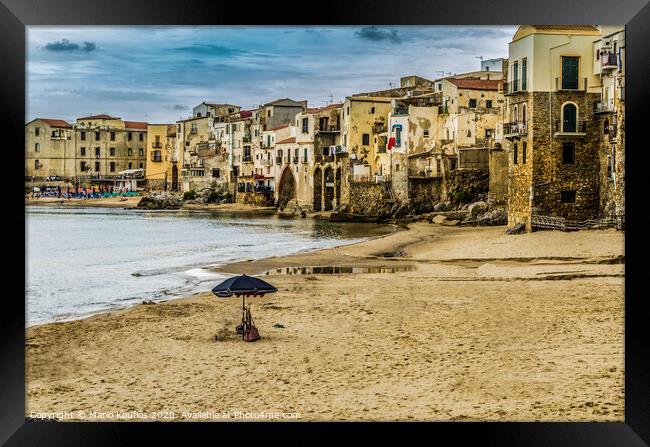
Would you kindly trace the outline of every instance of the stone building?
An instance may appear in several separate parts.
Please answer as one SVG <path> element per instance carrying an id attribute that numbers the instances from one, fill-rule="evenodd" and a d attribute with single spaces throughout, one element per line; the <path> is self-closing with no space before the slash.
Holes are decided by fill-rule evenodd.
<path id="1" fill-rule="evenodd" d="M 151 190 L 163 190 L 178 191 L 180 188 L 179 179 L 182 166 L 182 161 L 176 152 L 176 124 L 150 124 L 147 126 L 146 169 L 147 189 Z"/>
<path id="2" fill-rule="evenodd" d="M 25 176 L 29 179 L 43 179 L 49 177 L 73 177 L 77 174 L 76 153 L 76 140 L 73 125 L 64 120 L 56 119 L 38 118 L 26 124 L 25 129 Z"/>
<path id="3" fill-rule="evenodd" d="M 504 88 L 507 104 L 503 127 L 503 135 L 509 155 L 508 224 L 525 223 L 530 230 L 533 216 L 559 217 L 578 221 L 600 217 L 601 125 L 594 118 L 594 104 L 600 100 L 601 83 L 600 76 L 595 74 L 594 59 L 594 42 L 602 37 L 603 29 L 592 25 L 579 26 L 547 25 L 549 26 L 520 26 L 510 44 Z"/>
<path id="4" fill-rule="evenodd" d="M 603 36 L 594 43 L 594 74 L 601 79 L 601 99 L 595 103 L 593 112 L 595 124 L 600 130 L 601 134 L 600 159 L 600 207 L 603 217 L 617 220 L 622 224 L 624 219 L 625 201 L 625 163 L 625 109 L 624 105 L 625 81 L 625 30 L 622 28 Z"/>
<path id="5" fill-rule="evenodd" d="M 216 140 L 211 127 L 213 117 L 201 116 L 178 121 L 176 125 L 176 151 L 182 161 L 182 191 L 200 191 L 204 189 L 218 187 L 227 189 L 229 186 L 227 157 L 227 152 Z"/>

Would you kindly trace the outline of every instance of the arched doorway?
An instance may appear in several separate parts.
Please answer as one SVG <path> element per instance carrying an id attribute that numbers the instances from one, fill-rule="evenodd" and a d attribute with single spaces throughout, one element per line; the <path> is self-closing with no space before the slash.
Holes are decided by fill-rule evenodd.
<path id="1" fill-rule="evenodd" d="M 340 167 L 336 169 L 335 182 L 335 193 L 336 205 L 340 207 L 341 205 L 341 169 Z"/>
<path id="2" fill-rule="evenodd" d="M 324 172 L 324 180 L 325 186 L 324 203 L 324 210 L 328 211 L 333 209 L 334 195 L 335 188 L 334 187 L 334 174 L 332 168 L 328 166 Z"/>
<path id="3" fill-rule="evenodd" d="M 314 172 L 313 177 L 313 207 L 314 211 L 321 211 L 322 207 L 322 194 L 323 180 L 322 173 L 321 169 L 317 167 Z"/>
<path id="4" fill-rule="evenodd" d="M 280 180 L 278 187 L 278 207 L 284 208 L 290 200 L 295 199 L 296 193 L 296 183 L 292 172 L 290 167 L 286 167 L 281 175 Z"/>
<path id="5" fill-rule="evenodd" d="M 172 167 L 172 183 L 171 187 L 172 191 L 178 191 L 178 169 L 175 163 Z"/>

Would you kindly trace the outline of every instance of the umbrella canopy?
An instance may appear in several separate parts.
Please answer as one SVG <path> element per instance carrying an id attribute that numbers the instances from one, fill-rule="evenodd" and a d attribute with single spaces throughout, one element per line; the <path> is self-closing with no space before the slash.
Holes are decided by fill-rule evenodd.
<path id="1" fill-rule="evenodd" d="M 277 288 L 259 278 L 248 276 L 244 274 L 244 275 L 232 277 L 227 279 L 213 288 L 212 291 L 215 295 L 222 297 L 226 297 L 234 295 L 263 295 L 267 293 L 272 293 L 277 292 Z"/>

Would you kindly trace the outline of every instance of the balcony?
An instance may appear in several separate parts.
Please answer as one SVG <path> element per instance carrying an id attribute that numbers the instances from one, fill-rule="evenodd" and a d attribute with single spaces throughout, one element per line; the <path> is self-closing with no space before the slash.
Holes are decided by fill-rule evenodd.
<path id="1" fill-rule="evenodd" d="M 613 102 L 614 101 L 599 101 L 594 103 L 594 109 L 593 113 L 595 114 L 606 113 L 610 113 L 614 111 Z"/>
<path id="2" fill-rule="evenodd" d="M 340 132 L 340 129 L 335 126 L 316 126 L 315 131 L 315 133 L 336 133 Z"/>
<path id="3" fill-rule="evenodd" d="M 276 164 L 278 165 L 282 165 L 283 161 L 283 157 L 281 156 L 276 156 Z"/>
<path id="4" fill-rule="evenodd" d="M 192 134 L 197 134 L 198 132 L 197 128 L 191 128 L 189 133 Z"/>
<path id="5" fill-rule="evenodd" d="M 157 149 L 163 148 L 162 147 L 162 142 L 158 141 L 154 141 L 153 143 L 152 141 L 152 148 Z"/>
<path id="6" fill-rule="evenodd" d="M 299 157 L 294 157 L 293 160 L 293 164 L 298 164 L 299 160 Z"/>
<path id="7" fill-rule="evenodd" d="M 315 157 L 315 161 L 316 163 L 320 163 L 333 162 L 334 160 L 334 156 L 332 155 L 328 155 L 316 154 Z"/>
<path id="8" fill-rule="evenodd" d="M 303 156 L 302 158 L 302 162 L 303 164 L 307 164 L 308 162 L 308 157 Z"/>
<path id="9" fill-rule="evenodd" d="M 618 63 L 616 54 L 608 52 L 602 53 L 600 58 L 601 66 L 601 70 L 610 70 L 618 68 Z"/>
<path id="10" fill-rule="evenodd" d="M 568 129 L 562 126 L 561 120 L 556 120 L 554 128 L 554 135 L 556 138 L 567 137 L 585 137 L 587 130 L 587 121 L 578 121 L 573 129 Z"/>
<path id="11" fill-rule="evenodd" d="M 374 134 L 378 134 L 382 133 L 387 132 L 387 127 L 386 123 L 380 122 L 375 122 L 373 125 L 373 132 Z"/>
<path id="12" fill-rule="evenodd" d="M 437 111 L 439 115 L 448 114 L 448 109 L 447 105 L 439 105 L 437 109 L 438 109 Z"/>
<path id="13" fill-rule="evenodd" d="M 253 159 L 251 155 L 250 154 L 248 155 L 243 155 L 242 158 L 242 162 L 245 163 L 252 163 L 253 161 Z"/>
<path id="14" fill-rule="evenodd" d="M 503 123 L 503 134 L 505 138 L 518 138 L 527 135 L 527 123 L 523 122 L 510 122 L 506 123 Z"/>
<path id="15" fill-rule="evenodd" d="M 587 78 L 579 78 L 574 80 L 570 80 L 563 82 L 561 77 L 555 77 L 555 87 L 556 91 L 568 91 L 585 92 L 587 89 Z"/>
<path id="16" fill-rule="evenodd" d="M 251 139 L 252 140 L 250 135 L 249 135 L 242 137 L 242 142 L 245 143 L 251 143 Z"/>
<path id="17" fill-rule="evenodd" d="M 265 167 L 270 167 L 272 164 L 272 160 L 267 159 L 263 159 L 265 160 L 262 160 L 261 165 Z"/>
<path id="18" fill-rule="evenodd" d="M 504 95 L 511 95 L 521 93 L 527 93 L 527 85 L 521 80 L 515 80 L 504 83 L 503 86 Z"/>

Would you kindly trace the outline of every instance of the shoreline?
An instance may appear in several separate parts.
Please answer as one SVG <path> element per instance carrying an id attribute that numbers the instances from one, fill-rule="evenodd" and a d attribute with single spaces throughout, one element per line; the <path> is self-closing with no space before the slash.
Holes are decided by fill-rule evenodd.
<path id="1" fill-rule="evenodd" d="M 251 260 L 242 259 L 228 262 L 218 267 L 209 268 L 200 267 L 210 271 L 227 274 L 240 274 L 238 271 L 238 266 L 243 264 L 254 265 L 263 265 L 267 262 L 279 261 L 285 258 L 310 256 L 310 255 L 365 243 L 377 239 L 387 238 L 396 234 L 402 231 L 408 231 L 408 228 L 391 224 L 383 224 L 394 228 L 393 232 L 375 236 L 370 236 L 363 239 L 365 240 L 350 243 L 342 243 L 333 247 L 314 249 L 310 249 L 287 255 L 281 255 L 273 256 Z M 123 313 L 135 307 L 149 304 L 144 303 L 150 301 L 143 298 L 143 302 L 136 303 L 112 308 L 75 316 L 62 318 L 26 326 L 26 330 L 42 326 L 53 324 L 58 324 L 93 319 L 118 313 Z M 183 295 L 173 296 L 167 299 L 153 302 L 155 304 L 168 303 L 173 301 L 190 299 L 198 295 L 210 293 L 209 289 L 208 291 L 200 291 L 187 295 Z M 256 276 L 263 274 L 265 270 L 260 270 L 258 273 L 249 273 Z M 242 213 L 250 212 L 255 210 L 242 210 Z M 191 208 L 200 211 L 204 211 L 203 209 Z M 164 211 L 179 211 L 177 210 L 161 210 Z M 230 210 L 222 210 L 226 212 Z M 344 242 L 344 238 L 340 241 Z"/>
<path id="2" fill-rule="evenodd" d="M 214 298 L 209 291 L 152 305 L 140 305 L 82 320 L 27 328 L 27 414 L 58 409 L 75 411 L 172 411 L 182 421 L 181 412 L 211 409 L 218 401 L 217 410 L 300 412 L 302 420 L 525 420 L 619 421 L 624 419 L 624 294 L 623 234 L 608 229 L 572 233 L 542 232 L 513 236 L 503 234 L 504 227 L 458 228 L 415 222 L 408 229 L 351 245 L 274 258 L 230 264 L 219 269 L 236 273 L 305 265 L 380 266 L 412 265 L 416 268 L 393 273 L 275 274 L 263 277 L 279 289 L 276 294 L 251 299 L 252 311 L 263 340 L 245 344 L 233 331 L 241 316 L 240 300 Z M 404 251 L 404 257 L 383 258 L 384 252 Z M 73 420 L 93 420 L 86 416 L 73 416 Z"/>

